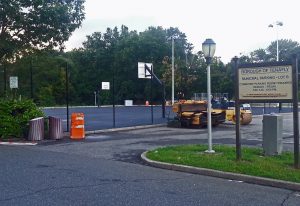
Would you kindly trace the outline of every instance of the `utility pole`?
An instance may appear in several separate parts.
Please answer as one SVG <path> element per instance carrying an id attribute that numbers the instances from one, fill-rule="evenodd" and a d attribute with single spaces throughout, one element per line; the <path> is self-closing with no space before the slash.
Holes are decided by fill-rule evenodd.
<path id="1" fill-rule="evenodd" d="M 278 34 L 279 26 L 283 26 L 283 23 L 279 21 L 277 21 L 274 23 L 269 25 L 268 27 L 273 28 L 275 25 L 276 27 L 276 61 L 279 62 L 279 43 Z M 279 112 L 281 111 L 282 107 L 282 103 L 279 103 Z"/>
<path id="2" fill-rule="evenodd" d="M 174 83 L 174 37 L 172 37 L 172 106 L 174 103 L 174 86 L 175 88 Z"/>

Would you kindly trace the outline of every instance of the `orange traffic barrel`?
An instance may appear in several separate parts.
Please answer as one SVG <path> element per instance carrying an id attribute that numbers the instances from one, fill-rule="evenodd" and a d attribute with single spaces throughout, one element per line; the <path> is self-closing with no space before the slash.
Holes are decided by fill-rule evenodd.
<path id="1" fill-rule="evenodd" d="M 71 123 L 70 138 L 73 139 L 84 139 L 85 137 L 84 120 L 84 114 L 82 113 L 72 113 L 71 118 Z"/>

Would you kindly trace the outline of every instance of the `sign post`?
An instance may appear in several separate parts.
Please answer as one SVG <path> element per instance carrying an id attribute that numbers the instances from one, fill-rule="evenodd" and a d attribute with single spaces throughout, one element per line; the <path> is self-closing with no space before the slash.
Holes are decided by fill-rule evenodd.
<path id="1" fill-rule="evenodd" d="M 114 77 L 114 69 L 113 71 L 113 81 L 112 85 L 113 84 L 112 92 L 112 96 L 113 112 L 113 128 L 115 128 L 115 105 L 114 92 L 115 88 Z M 110 90 L 110 82 L 102 82 L 101 85 L 101 89 L 104 90 Z M 98 104 L 99 106 L 99 103 Z"/>
<path id="2" fill-rule="evenodd" d="M 240 124 L 240 111 L 239 98 L 237 98 L 239 93 L 239 89 L 238 66 L 238 59 L 236 56 L 234 59 L 233 57 L 234 64 L 234 68 L 236 73 L 235 78 L 235 83 L 236 81 L 235 88 L 235 98 L 236 96 L 235 105 L 235 110 L 236 122 L 235 126 L 236 134 L 236 157 L 237 161 L 240 161 L 241 159 L 241 141 Z"/>
<path id="3" fill-rule="evenodd" d="M 240 65 L 237 64 L 237 58 L 234 59 L 236 72 L 236 111 L 236 135 L 237 159 L 241 159 L 240 140 L 240 130 L 239 126 L 240 122 L 239 113 L 240 115 L 239 103 L 246 103 L 293 103 L 294 143 L 294 162 L 295 168 L 299 168 L 299 130 L 298 99 L 298 71 L 297 58 L 295 58 L 293 63 L 289 62 L 280 62 L 260 63 Z"/>
<path id="4" fill-rule="evenodd" d="M 300 168 L 299 161 L 299 122 L 298 103 L 298 57 L 296 56 L 294 60 L 294 61 L 293 65 L 295 69 L 293 71 L 294 80 L 293 83 L 293 119 L 294 137 L 294 167 L 298 169 Z"/>

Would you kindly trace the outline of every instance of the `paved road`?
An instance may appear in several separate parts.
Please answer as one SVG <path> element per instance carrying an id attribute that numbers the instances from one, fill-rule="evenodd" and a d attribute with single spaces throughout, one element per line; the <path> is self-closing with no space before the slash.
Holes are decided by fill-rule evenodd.
<path id="1" fill-rule="evenodd" d="M 151 111 L 151 107 L 147 106 L 136 106 L 128 107 L 120 106 L 115 108 L 115 127 L 124 127 L 142 125 L 147 125 L 152 124 Z M 93 107 L 77 107 L 75 108 L 71 108 L 69 112 L 70 114 L 74 112 L 80 112 L 84 113 L 85 117 L 85 128 L 87 131 L 104 129 L 113 128 L 113 112 L 112 107 L 99 107 L 101 108 Z M 161 106 L 153 106 L 153 123 L 155 124 L 166 123 L 168 120 L 168 118 L 173 118 L 174 114 L 171 110 L 170 106 L 166 106 L 166 119 L 162 118 L 162 111 Z M 66 121 L 67 123 L 66 108 L 53 108 L 51 109 L 44 109 L 45 114 L 48 116 L 54 116 L 63 119 L 63 123 L 64 131 L 66 131 L 67 126 Z M 252 111 L 254 115 L 263 114 L 264 107 L 253 107 Z M 265 109 L 265 113 L 279 112 L 278 108 L 266 106 Z M 280 112 L 291 112 L 291 108 L 284 107 Z"/>
<path id="2" fill-rule="evenodd" d="M 1 166 L 0 187 L 0 205 L 142 205 L 238 205 L 251 205 L 256 206 L 261 205 L 272 206 L 283 205 L 300 206 L 300 193 L 284 189 L 261 186 L 205 176 L 189 174 L 150 167 L 142 163 L 139 157 L 143 151 L 161 146 L 194 143 L 207 143 L 207 133 L 205 129 L 183 129 L 159 127 L 157 128 L 104 133 L 87 137 L 84 141 L 74 141 L 66 140 L 45 142 L 39 146 L 15 147 L 1 146 L 0 162 Z M 261 146 L 261 116 L 255 116 L 253 124 L 242 127 L 243 145 Z M 234 125 L 224 124 L 213 128 L 213 144 L 234 144 Z M 289 151 L 292 147 L 292 134 L 291 115 L 284 114 L 284 149 Z"/>

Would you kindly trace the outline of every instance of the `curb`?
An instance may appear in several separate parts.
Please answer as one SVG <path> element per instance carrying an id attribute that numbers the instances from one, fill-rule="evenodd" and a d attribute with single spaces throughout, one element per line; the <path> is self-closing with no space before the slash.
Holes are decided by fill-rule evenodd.
<path id="1" fill-rule="evenodd" d="M 149 128 L 162 127 L 168 125 L 165 123 L 162 124 L 146 125 L 127 127 L 117 128 L 98 130 L 90 131 L 86 131 L 85 133 L 86 135 L 93 134 L 98 134 L 112 132 L 124 131 L 128 131 L 136 129 L 145 129 Z M 40 145 L 48 141 L 56 141 L 58 140 L 45 139 L 37 142 L 15 142 L 9 141 L 11 142 L 6 142 L 0 141 L 0 145 L 17 146 L 31 146 Z M 69 139 L 70 139 L 70 133 L 68 132 L 63 132 L 63 137 Z"/>
<path id="2" fill-rule="evenodd" d="M 143 129 L 159 127 L 167 126 L 167 124 L 166 123 L 161 123 L 163 124 L 146 125 L 137 126 L 127 127 L 115 128 L 99 130 L 90 131 L 86 131 L 85 134 L 95 134 L 100 133 L 113 132 L 124 131 L 128 131 L 138 129 Z"/>
<path id="3" fill-rule="evenodd" d="M 183 172 L 202 175 L 216 177 L 226 179 L 241 181 L 254 184 L 274 187 L 287 189 L 295 191 L 300 191 L 300 183 L 295 183 L 281 180 L 277 180 L 268 178 L 259 177 L 247 175 L 221 171 L 210 169 L 193 167 L 191 166 L 180 165 L 168 163 L 160 162 L 148 159 L 146 155 L 148 151 L 145 152 L 141 154 L 141 159 L 148 164 L 155 167 L 165 169 Z"/>
<path id="4" fill-rule="evenodd" d="M 0 141 L 0 145 L 16 146 L 33 146 L 39 144 L 36 142 L 4 142 Z"/>

